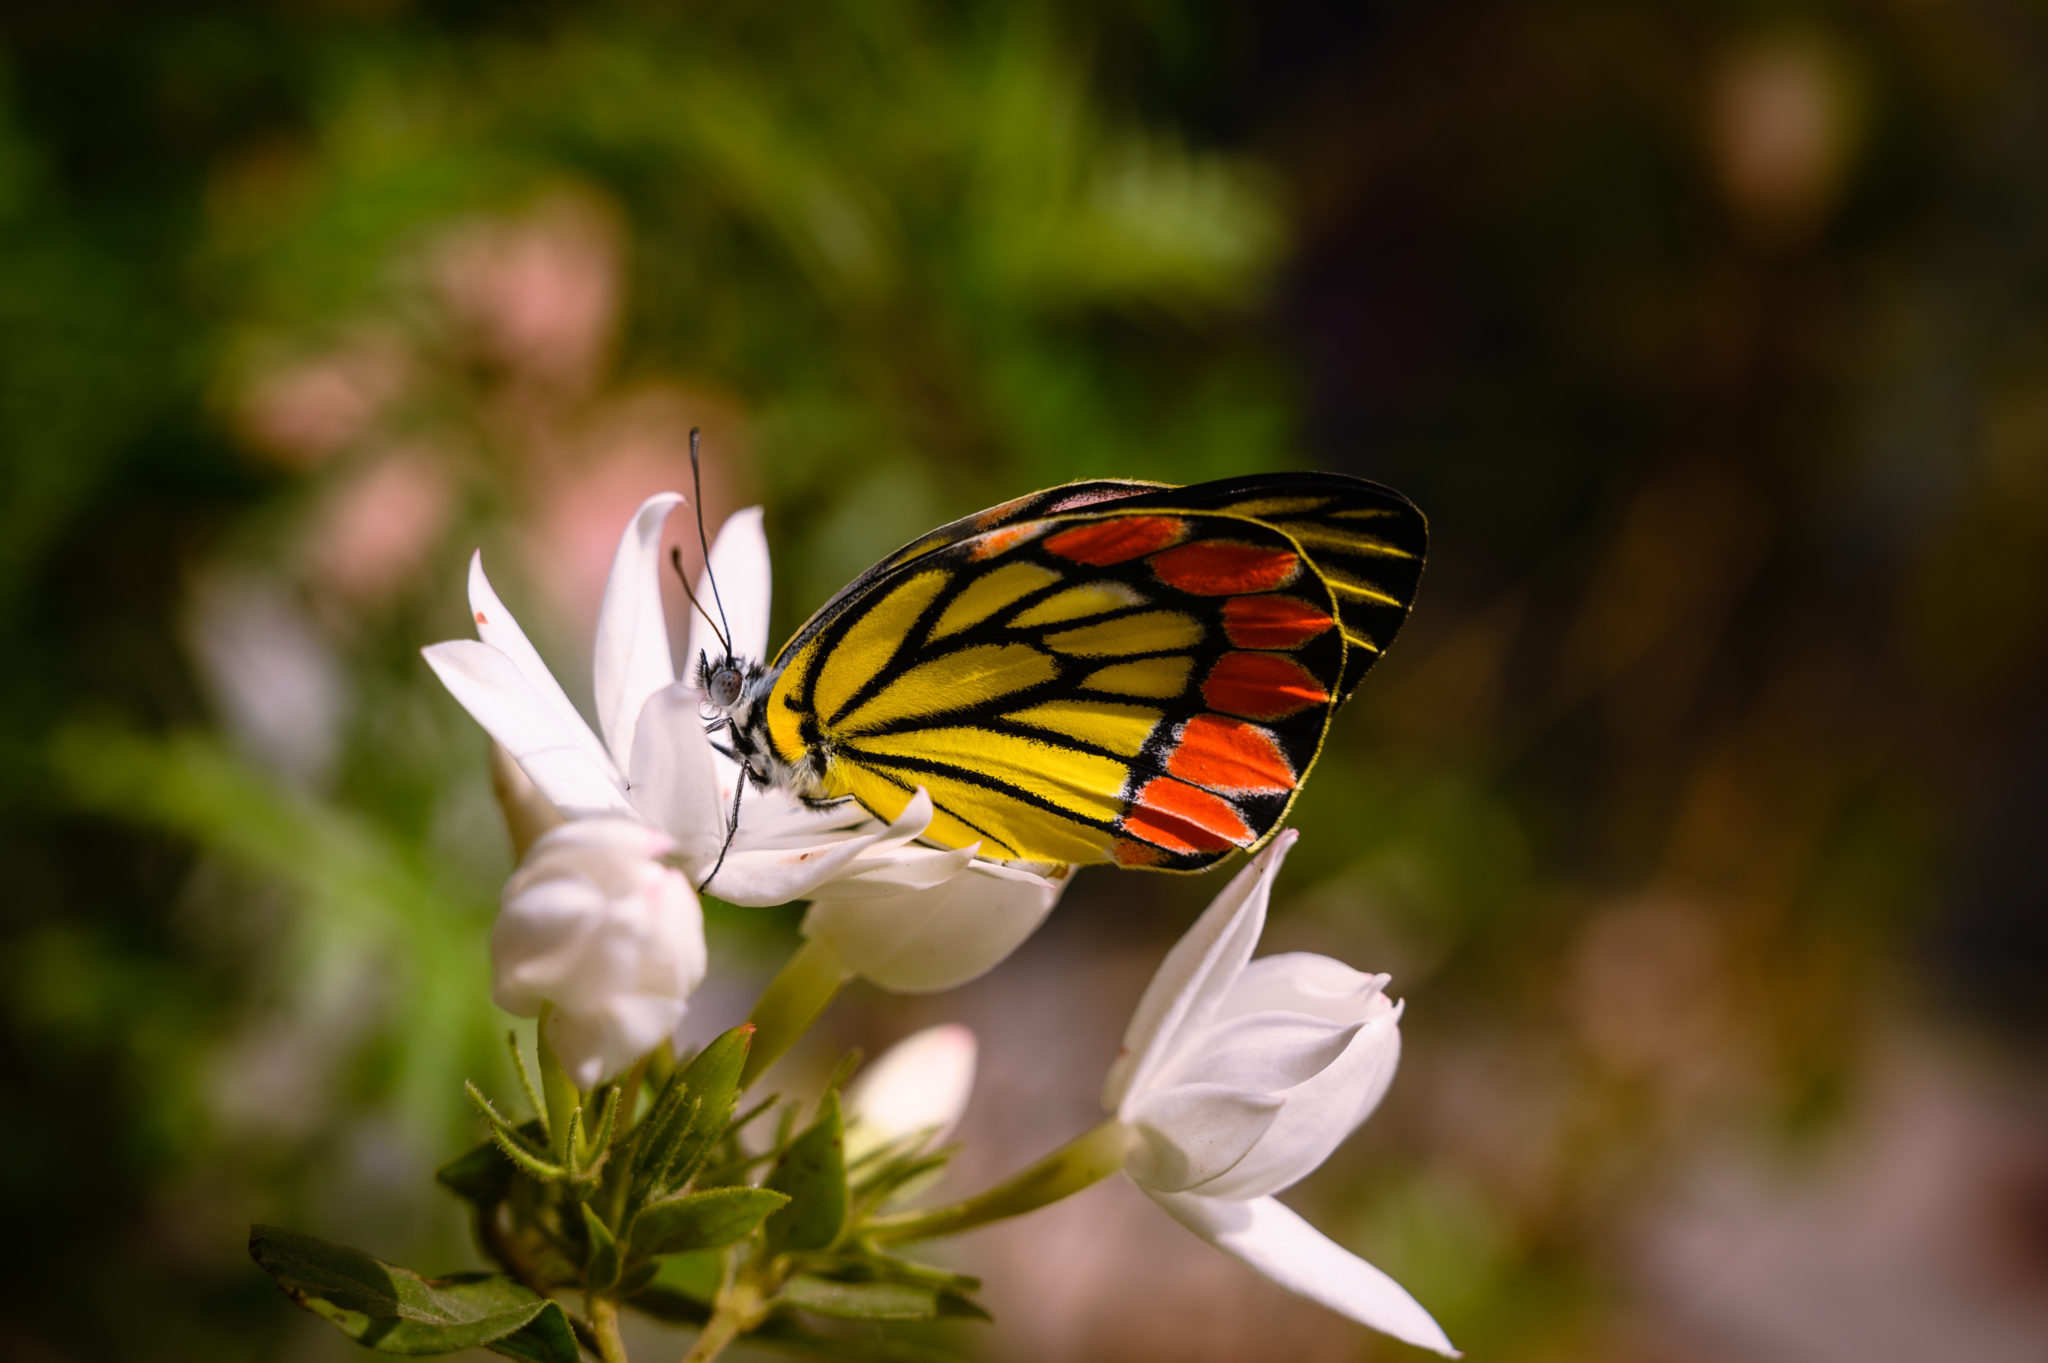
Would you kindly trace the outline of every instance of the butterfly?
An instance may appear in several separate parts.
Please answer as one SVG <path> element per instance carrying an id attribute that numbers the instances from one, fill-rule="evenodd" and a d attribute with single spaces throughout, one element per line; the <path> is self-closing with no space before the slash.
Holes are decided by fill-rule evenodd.
<path id="1" fill-rule="evenodd" d="M 1391 642 L 1410 610 L 1423 566 L 1428 531 L 1422 512 L 1392 488 L 1349 476 L 1306 472 L 1244 476 L 1184 487 L 1128 480 L 1079 481 L 1021 497 L 934 530 L 873 565 L 818 610 L 771 661 L 700 654 L 697 676 L 711 719 L 756 787 L 779 787 L 817 808 L 851 801 L 890 822 L 923 787 L 935 810 L 925 840 L 1003 860 L 1201 871 L 1236 850 L 1256 848 L 1280 826 L 1321 750 L 1332 718 Z"/>

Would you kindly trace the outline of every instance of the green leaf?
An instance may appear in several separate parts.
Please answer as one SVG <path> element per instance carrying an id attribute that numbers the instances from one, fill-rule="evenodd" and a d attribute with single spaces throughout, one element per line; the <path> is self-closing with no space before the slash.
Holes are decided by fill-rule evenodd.
<path id="1" fill-rule="evenodd" d="M 509 1191 L 515 1170 L 493 1140 L 486 1139 L 440 1167 L 435 1174 L 437 1181 L 464 1199 L 478 1206 L 489 1206 L 503 1200 Z M 537 1127 L 537 1123 L 528 1123 L 529 1127 Z"/>
<path id="2" fill-rule="evenodd" d="M 440 1354 L 478 1346 L 530 1363 L 578 1363 L 577 1344 L 563 1308 L 502 1275 L 466 1274 L 433 1280 L 384 1263 L 363 1252 L 286 1229 L 258 1225 L 251 1229 L 250 1255 L 298 1304 L 330 1321 L 351 1338 L 375 1351 L 406 1355 Z"/>
<path id="3" fill-rule="evenodd" d="M 719 1248 L 747 1238 L 765 1219 L 788 1203 L 789 1196 L 773 1189 L 735 1186 L 677 1195 L 645 1205 L 633 1220 L 628 1239 L 632 1257 Z"/>
<path id="4" fill-rule="evenodd" d="M 579 1204 L 589 1245 L 585 1276 L 586 1288 L 598 1291 L 608 1291 L 618 1282 L 621 1266 L 621 1258 L 618 1246 L 610 1229 L 588 1203 Z"/>
<path id="5" fill-rule="evenodd" d="M 795 1139 L 772 1169 L 766 1186 L 790 1197 L 790 1204 L 767 1219 L 767 1247 L 770 1254 L 825 1249 L 836 1241 L 846 1222 L 849 1200 L 844 1164 L 842 1125 L 837 1092 L 826 1094 L 816 1121 Z"/>
<path id="6" fill-rule="evenodd" d="M 730 1123 L 737 1101 L 739 1079 L 752 1038 L 752 1025 L 742 1024 L 722 1034 L 672 1077 L 639 1130 L 635 1153 L 636 1167 L 629 1200 L 637 1206 L 685 1186 Z"/>
<path id="7" fill-rule="evenodd" d="M 723 1257 L 717 1250 L 665 1255 L 647 1266 L 656 1269 L 653 1279 L 628 1291 L 629 1304 L 635 1309 L 664 1321 L 701 1324 L 708 1319 L 723 1273 Z"/>
<path id="8" fill-rule="evenodd" d="M 822 1315 L 843 1319 L 878 1321 L 909 1321 L 938 1319 L 941 1310 L 938 1290 L 891 1282 L 844 1282 L 801 1274 L 790 1277 L 776 1297 L 780 1303 Z"/>

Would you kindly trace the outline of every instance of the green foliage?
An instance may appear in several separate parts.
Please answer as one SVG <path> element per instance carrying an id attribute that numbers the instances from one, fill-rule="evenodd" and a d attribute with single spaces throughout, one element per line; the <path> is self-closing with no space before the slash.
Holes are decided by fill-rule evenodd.
<path id="1" fill-rule="evenodd" d="M 724 1187 L 669 1196 L 644 1205 L 632 1220 L 629 1234 L 630 1252 L 635 1258 L 720 1248 L 746 1239 L 770 1216 L 791 1201 L 787 1194 L 768 1188 Z"/>
<path id="2" fill-rule="evenodd" d="M 838 1239 L 846 1224 L 849 1198 L 844 1161 L 844 1144 L 838 1095 L 835 1090 L 826 1094 L 817 1117 L 779 1156 L 766 1184 L 789 1199 L 788 1205 L 769 1219 L 767 1226 L 767 1251 L 771 1254 L 828 1249 Z"/>
<path id="3" fill-rule="evenodd" d="M 724 1033 L 673 1075 L 652 1107 L 633 1146 L 633 1171 L 628 1186 L 627 1205 L 634 1208 L 664 1197 L 687 1185 L 731 1125 L 738 1094 L 738 1083 L 751 1041 L 753 1027 L 743 1024 Z"/>
<path id="4" fill-rule="evenodd" d="M 259 1226 L 251 1230 L 249 1253 L 295 1302 L 330 1321 L 351 1338 L 377 1352 L 429 1356 L 478 1346 L 529 1363 L 578 1363 L 578 1347 L 564 1310 L 504 1275 L 467 1275 L 431 1280 L 381 1262 L 360 1251 L 280 1228 Z"/>

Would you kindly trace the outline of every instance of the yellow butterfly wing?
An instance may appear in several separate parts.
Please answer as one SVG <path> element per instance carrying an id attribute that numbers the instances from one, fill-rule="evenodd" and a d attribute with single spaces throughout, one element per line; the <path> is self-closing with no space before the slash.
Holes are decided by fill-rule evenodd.
<path id="1" fill-rule="evenodd" d="M 827 794 L 851 796 L 879 817 L 893 818 L 921 785 L 935 804 L 930 840 L 1010 860 L 1098 862 L 1194 871 L 1261 841 L 1279 825 L 1319 752 L 1331 716 L 1404 617 L 1421 565 L 1422 518 L 1397 493 L 1334 475 L 1285 475 L 1184 489 L 1103 482 L 1050 490 L 941 529 L 885 560 L 822 610 L 784 649 L 768 700 L 768 739 L 786 762 L 811 758 Z M 1386 533 L 1392 518 L 1412 552 Z M 1380 565 L 1368 579 L 1356 559 Z"/>

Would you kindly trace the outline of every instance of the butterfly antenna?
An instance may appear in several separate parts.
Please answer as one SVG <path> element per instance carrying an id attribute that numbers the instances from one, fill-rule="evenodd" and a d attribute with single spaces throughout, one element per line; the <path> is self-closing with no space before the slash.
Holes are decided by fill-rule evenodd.
<path id="1" fill-rule="evenodd" d="M 694 426 L 690 432 L 690 456 L 697 524 L 706 569 L 721 622 L 726 626 L 720 638 L 726 642 L 727 655 L 731 656 L 730 637 L 731 633 L 710 561 L 708 540 L 703 515 L 703 501 L 701 491 L 700 454 L 701 431 Z"/>
<path id="2" fill-rule="evenodd" d="M 692 588 L 683 564 L 679 547 L 672 546 L 670 556 L 671 566 L 681 582 L 686 595 L 692 605 L 718 638 L 727 655 L 731 654 L 730 642 L 720 628 L 719 622 L 704 609 Z"/>
<path id="3" fill-rule="evenodd" d="M 727 832 L 718 857 L 711 871 L 696 888 L 699 893 L 704 893 L 720 871 L 737 833 L 739 809 L 747 782 L 746 772 L 742 770 L 736 782 L 735 794 Z"/>

